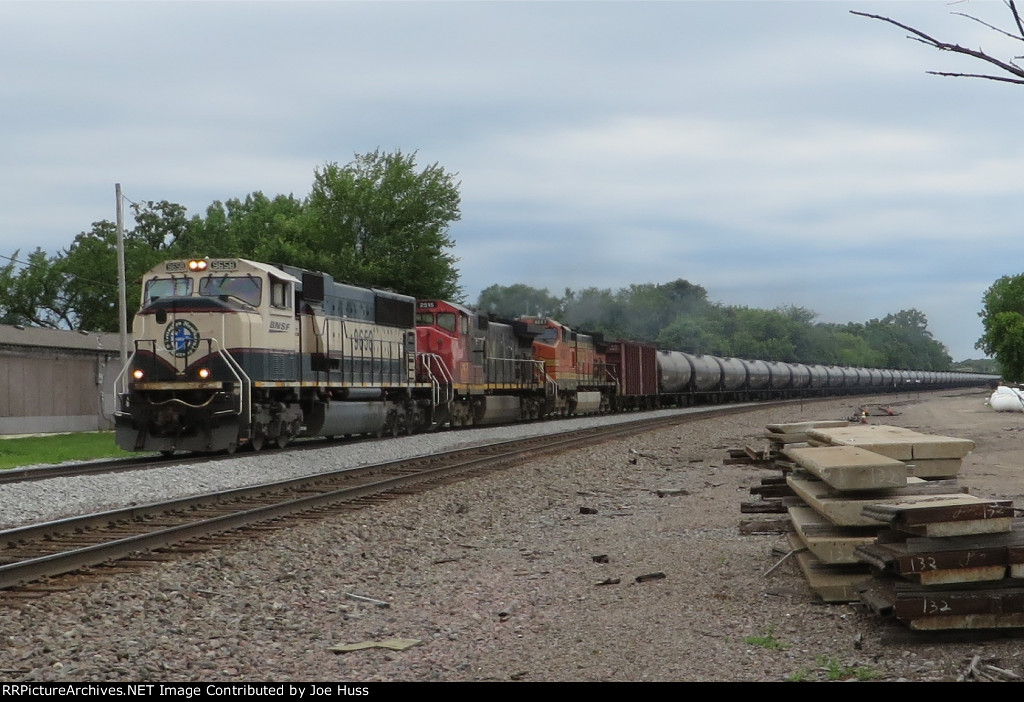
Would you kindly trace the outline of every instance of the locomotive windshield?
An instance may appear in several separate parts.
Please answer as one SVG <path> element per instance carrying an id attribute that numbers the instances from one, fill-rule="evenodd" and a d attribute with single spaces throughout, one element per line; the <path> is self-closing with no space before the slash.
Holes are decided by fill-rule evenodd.
<path id="1" fill-rule="evenodd" d="M 253 276 L 239 277 L 220 276 L 216 277 L 210 276 L 200 280 L 199 294 L 208 297 L 223 297 L 234 298 L 254 307 L 259 306 L 261 298 L 262 280 Z"/>
<path id="2" fill-rule="evenodd" d="M 450 312 L 441 312 L 437 313 L 436 318 L 432 312 L 427 312 L 421 311 L 417 313 L 416 324 L 420 326 L 431 326 L 435 325 L 447 331 L 454 333 L 457 329 L 457 319 L 455 314 Z"/>
<path id="3" fill-rule="evenodd" d="M 437 325 L 443 329 L 450 332 L 456 332 L 456 314 L 443 312 L 437 315 Z"/>
<path id="4" fill-rule="evenodd" d="M 186 297 L 192 295 L 193 281 L 191 278 L 182 277 L 180 278 L 155 278 L 147 281 L 145 289 L 145 303 L 147 304 L 158 298 L 165 297 Z"/>

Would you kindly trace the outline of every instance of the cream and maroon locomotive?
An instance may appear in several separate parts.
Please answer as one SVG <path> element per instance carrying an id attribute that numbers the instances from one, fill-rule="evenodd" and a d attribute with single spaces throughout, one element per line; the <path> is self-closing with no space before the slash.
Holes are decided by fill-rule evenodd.
<path id="1" fill-rule="evenodd" d="M 133 353 L 119 381 L 119 410 L 116 415 L 117 443 L 124 449 L 170 452 L 232 450 L 246 444 L 258 450 L 268 443 L 285 444 L 295 437 L 410 432 L 426 422 L 432 395 L 430 383 L 416 383 L 415 299 L 406 295 L 336 283 L 330 275 L 284 266 L 276 267 L 246 259 L 167 260 L 144 275 L 141 306 L 133 321 Z"/>

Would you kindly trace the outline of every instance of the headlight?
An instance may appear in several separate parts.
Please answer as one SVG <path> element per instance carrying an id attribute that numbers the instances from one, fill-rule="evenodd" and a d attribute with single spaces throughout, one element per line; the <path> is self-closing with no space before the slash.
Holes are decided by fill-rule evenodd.
<path id="1" fill-rule="evenodd" d="M 198 376 L 202 379 L 208 379 L 211 374 L 210 370 L 206 368 L 201 368 L 198 372 Z"/>
<path id="2" fill-rule="evenodd" d="M 190 271 L 202 271 L 206 270 L 208 265 L 206 260 L 190 260 L 188 263 L 188 267 Z"/>
<path id="3" fill-rule="evenodd" d="M 133 378 L 136 380 L 142 380 L 146 374 L 140 369 L 135 369 L 132 373 Z"/>

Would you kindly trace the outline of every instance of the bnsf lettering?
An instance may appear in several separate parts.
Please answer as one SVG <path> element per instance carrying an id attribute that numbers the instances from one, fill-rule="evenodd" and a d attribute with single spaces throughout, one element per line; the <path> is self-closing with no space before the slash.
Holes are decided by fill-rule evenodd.
<path id="1" fill-rule="evenodd" d="M 275 321 L 271 321 L 269 327 L 269 332 L 287 332 L 290 327 L 290 323 L 286 322 Z"/>

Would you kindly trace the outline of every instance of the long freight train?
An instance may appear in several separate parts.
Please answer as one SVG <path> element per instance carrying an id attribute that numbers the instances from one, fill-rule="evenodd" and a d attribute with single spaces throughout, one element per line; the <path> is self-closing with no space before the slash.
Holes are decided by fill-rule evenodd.
<path id="1" fill-rule="evenodd" d="M 245 445 L 257 450 L 270 443 L 283 446 L 296 437 L 410 433 L 439 428 L 709 402 L 982 385 L 995 377 L 965 373 L 853 368 L 718 357 L 657 350 L 650 345 L 580 333 L 552 319 L 537 316 L 497 321 L 458 304 L 345 285 L 327 274 L 239 259 L 197 259 L 165 261 L 144 275 L 141 306 L 133 322 L 134 351 L 118 379 L 117 444 L 124 449 L 143 451 L 232 451 Z"/>

